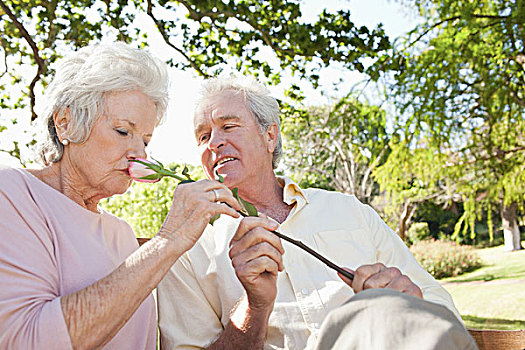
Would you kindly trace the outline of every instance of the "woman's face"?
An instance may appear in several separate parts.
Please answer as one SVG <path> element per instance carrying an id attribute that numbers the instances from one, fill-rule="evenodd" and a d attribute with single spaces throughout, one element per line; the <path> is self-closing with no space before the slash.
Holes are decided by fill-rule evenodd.
<path id="1" fill-rule="evenodd" d="M 105 198 L 115 194 L 124 193 L 132 182 L 128 172 L 129 160 L 139 157 L 146 158 L 145 149 L 151 138 L 156 122 L 156 107 L 153 101 L 146 95 L 139 91 L 111 93 L 105 97 L 105 112 L 95 124 L 87 141 L 81 144 L 70 143 L 66 148 L 63 159 L 71 165 L 69 170 L 74 172 L 74 175 L 69 177 L 72 182 L 88 196 Z"/>

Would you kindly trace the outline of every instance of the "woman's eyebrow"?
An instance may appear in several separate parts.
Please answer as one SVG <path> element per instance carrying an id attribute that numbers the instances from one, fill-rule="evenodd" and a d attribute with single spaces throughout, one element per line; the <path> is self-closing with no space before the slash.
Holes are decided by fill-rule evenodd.
<path id="1" fill-rule="evenodd" d="M 122 122 L 128 123 L 133 130 L 136 130 L 136 123 L 130 120 L 122 118 L 118 118 L 115 120 Z M 143 136 L 152 137 L 152 134 L 150 133 L 146 134 Z"/>

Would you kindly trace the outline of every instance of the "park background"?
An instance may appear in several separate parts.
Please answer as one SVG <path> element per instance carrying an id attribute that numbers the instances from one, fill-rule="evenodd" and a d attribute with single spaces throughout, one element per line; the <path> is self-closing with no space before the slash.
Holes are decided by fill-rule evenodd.
<path id="1" fill-rule="evenodd" d="M 179 169 L 186 163 L 196 179 L 202 176 L 192 130 L 192 111 L 201 83 L 205 77 L 232 73 L 254 75 L 266 83 L 281 103 L 285 153 L 279 169 L 305 187 L 312 186 L 349 193 L 375 208 L 409 246 L 422 265 L 448 289 L 469 328 L 525 329 L 525 254 L 521 247 L 525 223 L 525 5 L 523 1 L 455 1 L 383 0 L 227 1 L 213 0 L 169 1 L 72 1 L 0 0 L 1 57 L 0 70 L 0 163 L 33 168 L 34 146 L 39 138 L 38 117 L 46 99 L 41 95 L 52 76 L 54 65 L 58 58 L 87 44 L 123 40 L 148 49 L 170 65 L 170 102 L 166 122 L 157 129 L 148 151 L 152 157 Z M 164 180 L 154 185 L 134 184 L 126 194 L 106 200 L 103 207 L 127 220 L 140 237 L 155 233 L 169 208 L 175 183 Z"/>

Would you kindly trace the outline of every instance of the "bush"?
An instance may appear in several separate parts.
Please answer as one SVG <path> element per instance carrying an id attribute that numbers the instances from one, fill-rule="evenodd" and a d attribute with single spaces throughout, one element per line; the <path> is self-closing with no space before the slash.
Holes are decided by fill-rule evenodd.
<path id="1" fill-rule="evenodd" d="M 419 242 L 423 240 L 430 239 L 431 237 L 428 223 L 424 222 L 417 222 L 410 225 L 410 226 L 408 230 L 406 238 L 407 238 L 409 244 L 414 244 Z"/>
<path id="2" fill-rule="evenodd" d="M 432 239 L 418 242 L 410 247 L 412 253 L 424 269 L 437 279 L 458 275 L 478 268 L 482 265 L 480 259 L 470 246 L 461 246 L 455 242 L 444 240 L 436 240 Z"/>

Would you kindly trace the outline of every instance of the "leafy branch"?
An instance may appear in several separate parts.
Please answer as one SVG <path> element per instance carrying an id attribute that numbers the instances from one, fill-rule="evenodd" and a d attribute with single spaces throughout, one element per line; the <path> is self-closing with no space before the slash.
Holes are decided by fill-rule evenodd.
<path id="1" fill-rule="evenodd" d="M 42 75 L 46 70 L 46 65 L 44 61 L 39 54 L 39 50 L 36 44 L 25 28 L 7 6 L 4 2 L 0 0 L 0 7 L 3 11 L 11 20 L 22 36 L 26 41 L 30 47 L 33 53 L 33 57 L 37 64 L 37 71 L 34 77 L 29 86 L 29 90 L 31 111 L 31 121 L 33 121 L 38 117 L 34 109 L 36 99 L 35 95 L 34 90 L 36 83 L 40 80 Z"/>

